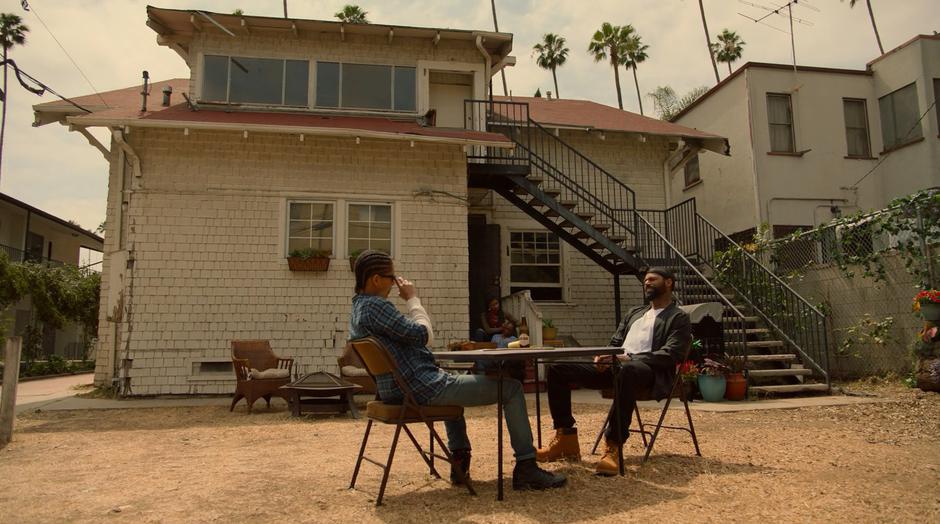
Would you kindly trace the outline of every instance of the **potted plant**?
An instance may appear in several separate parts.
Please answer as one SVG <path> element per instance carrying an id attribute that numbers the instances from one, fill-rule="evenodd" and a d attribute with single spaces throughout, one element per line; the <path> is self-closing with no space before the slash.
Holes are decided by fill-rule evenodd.
<path id="1" fill-rule="evenodd" d="M 552 340 L 556 339 L 557 335 L 557 328 L 553 324 L 552 319 L 543 319 L 542 324 L 543 322 L 542 334 L 543 340 Z"/>
<path id="2" fill-rule="evenodd" d="M 360 254 L 366 250 L 362 249 L 356 249 L 358 250 L 350 251 L 349 256 L 350 270 L 354 272 L 355 270 L 355 263 Z"/>
<path id="3" fill-rule="evenodd" d="M 913 306 L 914 312 L 919 312 L 923 319 L 935 323 L 940 322 L 940 291 L 931 289 L 932 290 L 924 290 L 920 292 L 914 297 Z"/>
<path id="4" fill-rule="evenodd" d="M 682 385 L 687 401 L 691 402 L 693 399 L 698 376 L 700 372 L 694 361 L 690 360 L 686 360 L 679 366 L 678 371 L 681 378 Z"/>
<path id="5" fill-rule="evenodd" d="M 726 378 L 725 376 L 729 369 L 727 365 L 717 360 L 709 358 L 705 358 L 703 364 L 699 367 L 700 373 L 697 380 L 699 390 L 704 400 L 710 402 L 718 402 L 722 400 L 725 394 L 726 388 Z"/>
<path id="6" fill-rule="evenodd" d="M 746 399 L 747 384 L 746 371 L 746 358 L 742 355 L 734 355 L 726 358 L 728 369 L 726 376 L 726 389 L 725 396 L 726 400 L 739 401 Z"/>
<path id="7" fill-rule="evenodd" d="M 327 271 L 329 267 L 331 251 L 325 250 L 315 250 L 310 248 L 292 250 L 288 256 L 288 265 L 291 271 Z"/>

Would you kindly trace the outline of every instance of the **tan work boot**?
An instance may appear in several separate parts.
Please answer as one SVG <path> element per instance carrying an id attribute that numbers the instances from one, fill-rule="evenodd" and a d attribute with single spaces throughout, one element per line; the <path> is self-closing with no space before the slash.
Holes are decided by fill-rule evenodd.
<path id="1" fill-rule="evenodd" d="M 536 450 L 536 458 L 538 462 L 553 462 L 561 460 L 566 460 L 581 461 L 580 448 L 576 428 L 561 428 L 556 430 L 555 435 L 547 447 Z"/>
<path id="2" fill-rule="evenodd" d="M 597 475 L 612 476 L 619 474 L 620 469 L 619 452 L 620 446 L 612 440 L 606 440 L 606 450 L 603 456 L 597 464 L 595 470 Z"/>

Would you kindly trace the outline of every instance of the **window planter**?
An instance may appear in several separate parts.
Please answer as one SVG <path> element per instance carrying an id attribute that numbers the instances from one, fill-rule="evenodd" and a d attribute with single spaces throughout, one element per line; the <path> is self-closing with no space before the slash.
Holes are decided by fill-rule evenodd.
<path id="1" fill-rule="evenodd" d="M 296 257 L 288 257 L 288 266 L 291 271 L 327 271 L 329 267 L 331 258 L 326 257 L 312 257 L 308 258 Z"/>

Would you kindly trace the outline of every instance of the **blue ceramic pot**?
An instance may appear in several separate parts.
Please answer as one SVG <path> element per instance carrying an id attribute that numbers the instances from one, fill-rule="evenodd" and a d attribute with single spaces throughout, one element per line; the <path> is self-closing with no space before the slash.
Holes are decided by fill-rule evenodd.
<path id="1" fill-rule="evenodd" d="M 722 376 L 699 375 L 698 380 L 698 384 L 700 392 L 704 400 L 710 402 L 718 402 L 724 399 L 726 387 L 726 378 Z"/>

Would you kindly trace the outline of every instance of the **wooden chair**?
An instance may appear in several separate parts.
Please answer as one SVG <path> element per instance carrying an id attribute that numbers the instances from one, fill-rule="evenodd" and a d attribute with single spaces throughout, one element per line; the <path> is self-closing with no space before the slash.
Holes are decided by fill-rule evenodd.
<path id="1" fill-rule="evenodd" d="M 633 410 L 636 416 L 638 429 L 630 428 L 629 433 L 640 433 L 645 450 L 643 462 L 648 460 L 659 433 L 660 429 L 682 430 L 690 433 L 697 457 L 701 455 L 684 387 L 681 382 L 682 378 L 680 374 L 676 372 L 671 394 L 667 397 L 659 418 L 652 432 L 649 432 L 646 428 L 654 425 L 643 423 L 638 408 Z M 684 405 L 688 426 L 672 426 L 663 424 L 671 402 L 677 396 Z M 596 438 L 591 454 L 595 454 L 602 438 L 610 422 L 609 415 Z M 613 399 L 613 389 L 606 389 L 601 391 L 602 397 Z M 637 400 L 654 400 L 645 397 Z M 628 418 L 634 414 L 627 414 Z M 649 435 L 649 441 L 646 440 Z"/>
<path id="2" fill-rule="evenodd" d="M 230 408 L 230 412 L 242 398 L 246 399 L 249 414 L 254 402 L 260 398 L 264 398 L 269 409 L 271 396 L 279 396 L 289 402 L 288 396 L 280 387 L 291 382 L 291 377 L 293 362 L 293 358 L 279 358 L 273 351 L 268 340 L 231 340 L 233 366 L 237 382 L 233 400 Z M 264 372 L 270 370 L 284 370 L 270 373 L 278 376 L 270 378 L 252 376 L 251 370 Z"/>
<path id="3" fill-rule="evenodd" d="M 401 376 L 395 363 L 388 351 L 380 341 L 371 337 L 350 341 L 353 349 L 365 366 L 373 380 L 380 375 L 391 374 L 404 397 L 402 404 L 391 404 L 378 400 L 368 402 L 366 411 L 368 420 L 349 488 L 354 489 L 363 459 L 383 469 L 383 474 L 375 506 L 381 505 L 401 431 L 405 432 L 429 468 L 431 475 L 441 478 L 434 466 L 434 457 L 445 460 L 450 464 L 457 463 L 434 427 L 434 422 L 456 420 L 463 416 L 463 406 L 422 406 L 417 403 L 411 389 Z M 395 430 L 387 460 L 385 464 L 364 456 L 370 433 L 374 422 L 395 425 Z M 407 425 L 422 422 L 428 428 L 430 436 L 430 449 L 425 452 Z M 462 481 L 471 495 L 476 495 L 468 476 L 463 475 Z M 443 456 L 435 454 L 434 447 L 435 441 L 440 446 Z"/>
<path id="4" fill-rule="evenodd" d="M 368 373 L 363 362 L 359 358 L 350 344 L 347 344 L 342 355 L 336 359 L 340 370 L 340 377 L 344 380 L 361 386 L 363 388 L 358 390 L 356 394 L 376 394 L 377 390 L 376 384 L 374 380 Z"/>

